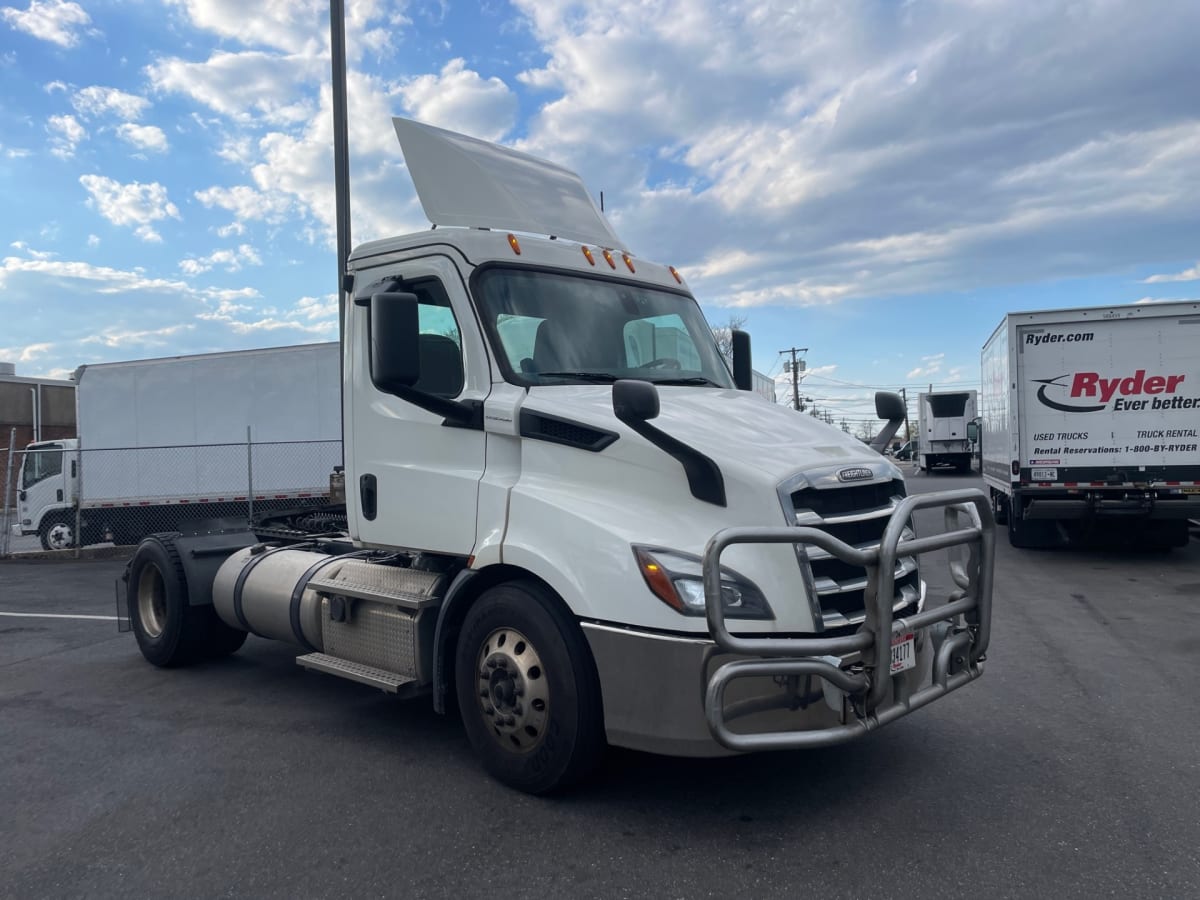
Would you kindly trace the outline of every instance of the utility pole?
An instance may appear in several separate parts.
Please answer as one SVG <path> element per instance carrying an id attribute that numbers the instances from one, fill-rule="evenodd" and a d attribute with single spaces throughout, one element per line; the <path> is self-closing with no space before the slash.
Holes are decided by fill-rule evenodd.
<path id="1" fill-rule="evenodd" d="M 779 351 L 779 354 L 791 354 L 791 362 L 784 365 L 789 365 L 792 377 L 793 397 L 793 408 L 797 411 L 803 411 L 804 407 L 801 403 L 798 387 L 799 383 L 799 374 L 805 370 L 806 366 L 805 361 L 797 358 L 797 353 L 807 353 L 809 348 L 799 348 L 794 347 Z"/>
<path id="2" fill-rule="evenodd" d="M 911 433 L 909 424 L 908 405 L 905 386 L 900 388 L 900 393 L 904 402 L 905 412 L 905 437 L 906 441 L 911 440 Z"/>
<path id="3" fill-rule="evenodd" d="M 335 203 L 336 238 L 337 242 L 337 281 L 339 342 L 344 346 L 346 318 L 346 292 L 343 283 L 351 246 L 348 159 L 348 140 L 344 1 L 330 0 L 330 29 Z M 339 353 L 339 365 L 344 379 L 344 354 Z M 342 463 L 345 463 L 343 440 Z"/>

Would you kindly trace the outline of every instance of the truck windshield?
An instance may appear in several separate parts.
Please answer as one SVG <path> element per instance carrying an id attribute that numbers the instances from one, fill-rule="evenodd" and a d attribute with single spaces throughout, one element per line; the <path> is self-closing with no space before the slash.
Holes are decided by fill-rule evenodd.
<path id="1" fill-rule="evenodd" d="M 24 490 L 48 477 L 60 475 L 62 471 L 62 450 L 60 445 L 54 445 L 50 447 L 26 451 L 22 468 L 21 485 Z"/>
<path id="2" fill-rule="evenodd" d="M 664 290 L 577 275 L 494 266 L 479 273 L 475 291 L 481 315 L 509 380 L 522 385 L 611 382 L 621 378 L 634 378 L 668 384 L 691 384 L 733 388 L 731 376 L 699 307 L 691 297 Z"/>

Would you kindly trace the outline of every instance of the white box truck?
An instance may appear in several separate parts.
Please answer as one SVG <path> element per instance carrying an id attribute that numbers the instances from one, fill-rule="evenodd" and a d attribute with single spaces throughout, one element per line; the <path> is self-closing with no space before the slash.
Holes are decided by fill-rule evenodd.
<path id="1" fill-rule="evenodd" d="M 970 472 L 974 445 L 968 434 L 968 424 L 974 421 L 977 415 L 977 391 L 944 391 L 919 394 L 918 401 L 919 468 L 926 471 L 941 466 L 948 466 L 960 472 Z"/>
<path id="2" fill-rule="evenodd" d="M 898 719 L 979 678 L 989 641 L 993 524 L 986 496 L 977 488 L 907 497 L 900 469 L 854 437 L 754 394 L 748 335 L 735 332 L 732 373 L 680 272 L 630 254 L 574 173 L 525 154 L 399 118 L 393 121 L 419 198 L 435 229 L 365 244 L 351 253 L 343 279 L 344 436 L 347 496 L 342 533 L 306 533 L 304 523 L 283 515 L 264 530 L 148 537 L 128 564 L 124 602 L 142 654 L 156 666 L 172 666 L 234 652 L 249 632 L 294 644 L 301 666 L 458 711 L 472 746 L 490 774 L 523 791 L 547 792 L 585 774 L 608 743 L 655 752 L 696 756 L 837 744 Z M 947 599 L 927 597 L 917 562 L 921 552 L 952 547 L 954 591 Z M 945 508 L 948 532 L 917 537 L 910 524 L 915 509 Z M 900 397 L 881 393 L 876 409 L 889 423 L 872 445 L 883 446 L 904 419 Z"/>
<path id="3" fill-rule="evenodd" d="M 1200 302 L 1161 303 L 1007 314 L 982 349 L 981 438 L 984 480 L 989 486 L 997 522 L 1007 522 L 1011 543 L 1019 547 L 1050 546 L 1087 539 L 1101 532 L 1124 534 L 1130 539 L 1170 546 L 1188 542 L 1188 518 L 1200 516 Z"/>
<path id="4" fill-rule="evenodd" d="M 37 534 L 46 550 L 74 547 L 79 530 L 82 544 L 111 540 L 119 544 L 136 543 L 149 532 L 174 530 L 188 521 L 225 516 L 246 518 L 254 509 L 314 504 L 328 499 L 331 472 L 341 461 L 338 343 L 318 344 L 89 365 L 75 371 L 79 439 L 38 442 L 27 447 L 18 479 L 17 534 Z"/>

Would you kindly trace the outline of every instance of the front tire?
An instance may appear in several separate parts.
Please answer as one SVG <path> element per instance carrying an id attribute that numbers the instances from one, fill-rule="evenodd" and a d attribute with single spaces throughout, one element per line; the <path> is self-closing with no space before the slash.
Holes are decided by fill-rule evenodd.
<path id="1" fill-rule="evenodd" d="M 39 530 L 39 535 L 42 547 L 45 551 L 72 549 L 75 545 L 74 523 L 61 516 L 56 516 L 48 521 L 43 523 Z"/>
<path id="2" fill-rule="evenodd" d="M 127 570 L 127 603 L 129 619 L 140 649 L 146 660 L 159 667 L 177 667 L 205 659 L 229 655 L 239 649 L 246 639 L 246 633 L 229 627 L 219 619 L 211 605 L 193 606 L 189 604 L 186 579 L 175 545 L 176 534 L 160 534 L 149 537 L 140 544 Z"/>
<path id="3" fill-rule="evenodd" d="M 455 668 L 457 698 L 467 737 L 486 770 L 501 782 L 522 791 L 539 795 L 564 787 L 584 776 L 598 763 L 605 747 L 601 693 L 594 663 L 580 627 L 551 592 L 536 582 L 520 581 L 499 585 L 484 592 L 467 613 L 456 649 Z"/>

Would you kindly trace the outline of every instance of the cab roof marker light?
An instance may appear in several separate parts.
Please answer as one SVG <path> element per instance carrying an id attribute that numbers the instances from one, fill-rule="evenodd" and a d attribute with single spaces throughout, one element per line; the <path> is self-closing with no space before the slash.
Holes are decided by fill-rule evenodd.
<path id="1" fill-rule="evenodd" d="M 605 249 L 602 254 L 604 259 L 610 266 L 610 268 L 615 269 L 615 262 L 611 252 L 607 249 Z"/>
<path id="2" fill-rule="evenodd" d="M 581 247 L 583 255 L 587 260 L 590 265 L 595 266 L 595 260 L 593 255 L 591 251 L 588 246 L 582 245 Z"/>
<path id="3" fill-rule="evenodd" d="M 668 269 L 671 274 L 674 278 L 678 284 L 683 284 L 682 279 L 679 273 L 674 266 L 669 266 Z"/>
<path id="4" fill-rule="evenodd" d="M 511 233 L 507 234 L 508 243 L 516 255 L 521 255 L 521 251 L 519 243 L 515 235 Z"/>
<path id="5" fill-rule="evenodd" d="M 623 253 L 622 258 L 629 271 L 632 273 L 636 272 L 632 259 L 628 253 Z"/>

